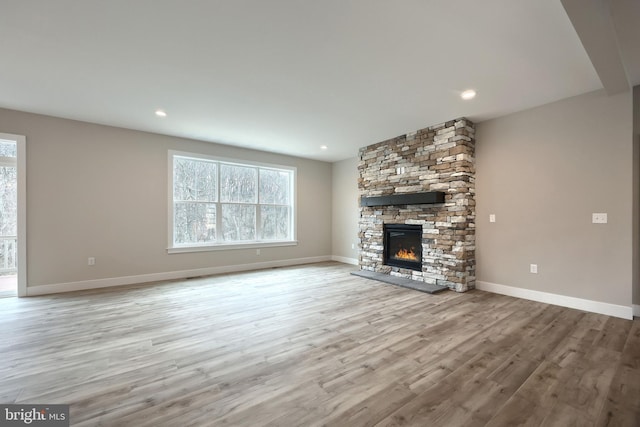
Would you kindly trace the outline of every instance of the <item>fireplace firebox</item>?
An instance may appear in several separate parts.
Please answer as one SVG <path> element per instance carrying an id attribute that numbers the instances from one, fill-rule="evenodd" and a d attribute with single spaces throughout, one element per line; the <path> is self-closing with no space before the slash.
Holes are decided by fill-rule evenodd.
<path id="1" fill-rule="evenodd" d="M 422 270 L 422 225 L 393 224 L 384 224 L 384 264 L 388 265 L 420 271 Z"/>

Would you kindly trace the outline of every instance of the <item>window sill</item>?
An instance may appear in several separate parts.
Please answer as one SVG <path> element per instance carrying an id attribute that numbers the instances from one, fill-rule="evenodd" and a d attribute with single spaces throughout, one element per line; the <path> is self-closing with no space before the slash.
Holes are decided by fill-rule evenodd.
<path id="1" fill-rule="evenodd" d="M 167 248 L 167 253 L 170 254 L 182 253 L 203 252 L 212 251 L 229 250 L 248 249 L 259 248 L 276 247 L 295 246 L 299 243 L 296 241 L 275 241 L 271 242 L 253 242 L 239 243 L 223 244 L 207 245 L 185 246 L 180 246 Z"/>

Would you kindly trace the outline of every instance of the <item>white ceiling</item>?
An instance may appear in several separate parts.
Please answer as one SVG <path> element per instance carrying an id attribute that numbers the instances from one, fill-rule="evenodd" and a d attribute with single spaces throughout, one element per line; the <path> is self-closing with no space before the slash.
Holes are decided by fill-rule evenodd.
<path id="1" fill-rule="evenodd" d="M 583 30 L 579 28 L 566 1 L 554 0 L 230 0 L 224 1 L 202 0 L 0 0 L 0 107 L 234 145 L 329 161 L 355 156 L 359 147 L 461 116 L 480 121 L 602 88 L 602 68 L 595 67 Z M 618 5 L 614 14 L 620 54 L 630 84 L 640 84 L 637 21 L 625 13 L 640 4 L 637 0 L 586 0 L 593 3 Z M 473 101 L 462 101 L 458 93 L 472 87 L 479 94 Z M 162 120 L 153 114 L 160 107 L 169 115 Z"/>

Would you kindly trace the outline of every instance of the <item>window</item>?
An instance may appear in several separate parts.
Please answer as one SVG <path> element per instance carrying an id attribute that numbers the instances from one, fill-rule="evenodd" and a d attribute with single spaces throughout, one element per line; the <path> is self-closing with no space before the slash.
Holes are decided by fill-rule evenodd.
<path id="1" fill-rule="evenodd" d="M 186 249 L 205 250 L 227 247 L 231 245 L 240 247 L 271 246 L 295 244 L 294 221 L 294 200 L 295 168 L 258 164 L 249 164 L 182 153 L 170 152 L 171 200 L 170 215 L 171 231 L 170 251 L 182 252 Z"/>

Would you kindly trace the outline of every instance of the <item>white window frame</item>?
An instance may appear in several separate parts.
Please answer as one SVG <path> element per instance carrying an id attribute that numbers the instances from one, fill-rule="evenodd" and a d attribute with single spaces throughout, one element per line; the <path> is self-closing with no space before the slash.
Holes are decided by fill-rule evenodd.
<path id="1" fill-rule="evenodd" d="M 297 245 L 297 195 L 296 191 L 297 173 L 297 168 L 288 166 L 220 157 L 197 153 L 169 150 L 168 155 L 168 244 L 167 253 L 176 253 L 197 252 L 223 250 L 291 246 Z M 236 166 L 284 170 L 289 171 L 291 175 L 290 189 L 291 195 L 291 240 L 257 240 L 233 242 L 193 243 L 178 246 L 174 242 L 174 169 L 174 157 L 180 157 L 217 162 L 218 179 L 217 200 L 213 202 L 216 206 L 216 216 L 218 225 L 221 219 L 221 204 L 228 204 L 220 201 L 220 182 L 219 177 L 221 164 L 228 164 Z M 259 236 L 260 219 L 259 188 L 259 172 L 258 174 L 257 203 L 245 203 L 256 206 L 256 236 Z M 220 236 L 221 228 L 216 226 L 216 237 Z"/>

